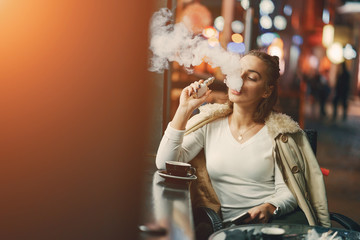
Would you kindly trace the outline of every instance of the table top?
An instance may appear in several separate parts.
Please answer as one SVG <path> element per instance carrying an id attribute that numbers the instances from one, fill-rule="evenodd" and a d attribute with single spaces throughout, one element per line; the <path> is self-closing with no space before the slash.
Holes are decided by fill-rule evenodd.
<path id="1" fill-rule="evenodd" d="M 156 169 L 153 168 L 146 171 L 146 179 L 144 188 L 145 194 L 140 225 L 140 239 L 169 239 L 190 240 L 195 239 L 189 187 L 192 181 L 182 180 L 175 180 L 163 178 Z M 146 227 L 150 227 L 150 231 L 146 231 Z"/>
<path id="2" fill-rule="evenodd" d="M 149 168 L 145 173 L 144 195 L 143 199 L 142 214 L 139 224 L 139 239 L 146 240 L 161 240 L 165 239 L 178 240 L 191 240 L 195 239 L 193 218 L 192 213 L 190 193 L 189 188 L 192 180 L 171 179 L 163 176 L 154 168 Z M 227 228 L 219 231 L 211 235 L 209 239 L 214 240 L 253 239 L 263 239 L 261 233 L 261 229 L 267 227 L 273 227 L 282 228 L 286 231 L 282 239 L 319 239 L 324 234 L 329 235 L 325 239 L 356 239 L 360 239 L 360 232 L 351 231 L 344 229 L 328 228 L 295 224 L 254 224 L 252 225 L 243 225 Z"/>
<path id="3" fill-rule="evenodd" d="M 263 239 L 261 233 L 261 229 L 266 227 L 277 228 L 281 228 L 285 230 L 285 233 L 282 239 L 320 239 L 323 235 L 324 239 L 352 239 L 356 240 L 360 239 L 360 232 L 345 230 L 347 229 L 327 228 L 316 226 L 311 226 L 296 224 L 254 224 L 250 225 L 241 225 L 228 228 L 216 232 L 210 236 L 209 240 L 221 240 L 244 239 Z"/>

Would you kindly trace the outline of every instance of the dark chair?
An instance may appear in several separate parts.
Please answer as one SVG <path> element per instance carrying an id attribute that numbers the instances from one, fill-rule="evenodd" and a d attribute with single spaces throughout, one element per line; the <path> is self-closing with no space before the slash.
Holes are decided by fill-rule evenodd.
<path id="1" fill-rule="evenodd" d="M 207 239 L 213 233 L 222 229 L 226 227 L 221 218 L 215 211 L 209 208 L 205 207 L 199 207 L 193 210 L 196 238 L 198 240 Z M 360 225 L 351 219 L 343 215 L 338 213 L 330 212 L 330 220 L 336 222 L 342 226 L 346 229 L 360 232 Z M 303 131 L 307 134 L 307 136 L 314 153 L 316 156 L 317 146 L 317 131 L 312 129 L 307 129 Z"/>
<path id="2" fill-rule="evenodd" d="M 336 222 L 342 226 L 346 229 L 350 230 L 359 231 L 360 233 L 360 225 L 351 219 L 339 213 L 330 212 L 330 220 Z M 304 132 L 305 132 L 307 136 L 313 151 L 316 156 L 317 148 L 317 131 L 313 129 L 305 129 Z"/>

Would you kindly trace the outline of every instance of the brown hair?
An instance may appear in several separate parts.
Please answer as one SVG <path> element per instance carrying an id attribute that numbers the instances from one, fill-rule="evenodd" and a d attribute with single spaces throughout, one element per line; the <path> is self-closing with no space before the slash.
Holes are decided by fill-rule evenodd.
<path id="1" fill-rule="evenodd" d="M 257 110 L 254 114 L 253 118 L 255 122 L 263 122 L 270 114 L 273 111 L 278 99 L 278 81 L 280 77 L 279 60 L 278 56 L 272 56 L 263 51 L 257 50 L 252 50 L 245 55 L 255 56 L 262 60 L 267 66 L 267 74 L 266 78 L 265 87 L 266 91 L 269 91 L 271 87 L 273 88 L 269 97 L 262 99 L 257 108 Z M 232 106 L 232 102 L 231 104 L 229 100 L 230 106 Z"/>

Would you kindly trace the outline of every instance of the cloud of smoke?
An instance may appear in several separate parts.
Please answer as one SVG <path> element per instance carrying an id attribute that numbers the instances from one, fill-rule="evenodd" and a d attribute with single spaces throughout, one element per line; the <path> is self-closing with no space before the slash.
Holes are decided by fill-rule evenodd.
<path id="1" fill-rule="evenodd" d="M 201 64 L 204 60 L 213 67 L 220 67 L 222 73 L 226 75 L 225 82 L 227 86 L 238 91 L 241 89 L 243 82 L 240 76 L 240 55 L 224 50 L 221 46 L 215 47 L 211 47 L 205 39 L 198 35 L 196 36 L 182 23 L 172 24 L 172 14 L 170 10 L 165 8 L 162 8 L 152 16 L 150 27 L 150 46 L 149 48 L 152 52 L 152 56 L 149 70 L 155 72 L 163 72 L 163 70 L 169 68 L 169 62 L 176 61 L 186 69 L 190 74 L 192 71 L 192 66 L 196 66 Z"/>

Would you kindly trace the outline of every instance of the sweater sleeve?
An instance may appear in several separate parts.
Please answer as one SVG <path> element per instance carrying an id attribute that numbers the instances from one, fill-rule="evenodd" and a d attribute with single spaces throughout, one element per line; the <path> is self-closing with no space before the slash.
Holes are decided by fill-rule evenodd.
<path id="1" fill-rule="evenodd" d="M 165 169 L 165 161 L 173 161 L 188 162 L 194 158 L 200 151 L 204 145 L 204 127 L 197 130 L 188 135 L 184 136 L 186 130 L 177 130 L 171 127 L 169 123 L 160 143 L 157 153 L 156 160 L 156 165 L 158 169 Z"/>
<path id="2" fill-rule="evenodd" d="M 280 170 L 275 160 L 275 193 L 267 198 L 265 199 L 264 203 L 269 203 L 275 206 L 280 208 L 280 215 L 284 215 L 295 210 L 298 205 L 296 199 L 288 188 L 284 181 Z"/>

